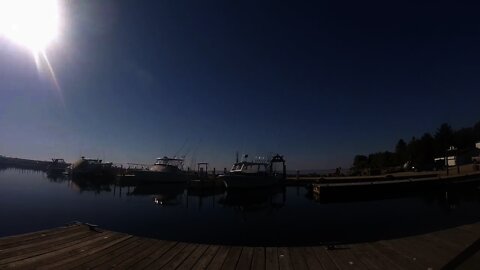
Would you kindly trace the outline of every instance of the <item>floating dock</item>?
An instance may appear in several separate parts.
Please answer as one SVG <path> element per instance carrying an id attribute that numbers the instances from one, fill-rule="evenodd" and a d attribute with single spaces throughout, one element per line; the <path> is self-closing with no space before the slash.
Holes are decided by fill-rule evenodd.
<path id="1" fill-rule="evenodd" d="M 79 224 L 15 236 L 0 238 L 0 268 L 43 269 L 105 269 L 109 268 L 128 269 L 321 269 L 473 269 L 480 269 L 480 222 L 415 236 L 364 243 L 333 245 L 287 247 L 262 247 L 213 245 L 167 241 L 138 237 Z"/>
<path id="2" fill-rule="evenodd" d="M 326 192 L 330 193 L 347 192 L 353 193 L 366 192 L 382 192 L 390 190 L 399 191 L 405 191 L 414 190 L 418 191 L 440 187 L 451 187 L 468 185 L 477 186 L 480 182 L 480 172 L 473 173 L 468 173 L 459 175 L 443 176 L 411 177 L 399 177 L 389 176 L 378 178 L 355 178 L 333 180 L 331 179 L 319 180 L 311 185 L 314 193 L 318 194 L 322 194 Z"/>

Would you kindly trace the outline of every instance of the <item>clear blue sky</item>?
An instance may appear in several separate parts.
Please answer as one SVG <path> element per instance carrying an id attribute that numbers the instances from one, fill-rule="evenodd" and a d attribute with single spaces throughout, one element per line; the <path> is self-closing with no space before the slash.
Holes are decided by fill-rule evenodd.
<path id="1" fill-rule="evenodd" d="M 319 3 L 238 1 L 63 1 L 64 27 L 58 43 L 47 50 L 62 91 L 57 91 L 48 76 L 37 70 L 30 52 L 0 37 L 0 154 L 39 159 L 58 157 L 74 160 L 83 155 L 118 162 L 150 163 L 158 156 L 188 153 L 187 160 L 208 161 L 218 168 L 229 167 L 234 160 L 235 151 L 252 154 L 278 152 L 285 155 L 290 169 L 331 168 L 350 165 L 354 155 L 393 149 L 396 140 L 434 131 L 444 121 L 456 128 L 470 126 L 480 120 L 480 24 L 479 7 L 455 2 L 385 1 L 314 1 Z"/>

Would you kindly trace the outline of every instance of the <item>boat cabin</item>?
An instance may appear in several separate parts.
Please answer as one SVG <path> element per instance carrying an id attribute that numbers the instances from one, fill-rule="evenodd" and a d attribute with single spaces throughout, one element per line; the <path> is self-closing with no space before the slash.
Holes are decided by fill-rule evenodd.
<path id="1" fill-rule="evenodd" d="M 252 162 L 248 162 L 244 161 L 242 162 L 238 162 L 233 165 L 230 171 L 232 173 L 264 173 L 268 172 L 268 168 L 269 164 L 268 163 Z"/>
<path id="2" fill-rule="evenodd" d="M 175 158 L 169 158 L 165 156 L 164 157 L 156 159 L 155 165 L 173 166 L 180 167 L 184 166 L 183 165 L 184 160 L 183 159 Z"/>
<path id="3" fill-rule="evenodd" d="M 165 156 L 161 158 L 157 158 L 155 164 L 149 169 L 152 171 L 175 172 L 176 171 L 183 170 L 183 167 L 184 159 L 176 158 L 170 158 Z"/>

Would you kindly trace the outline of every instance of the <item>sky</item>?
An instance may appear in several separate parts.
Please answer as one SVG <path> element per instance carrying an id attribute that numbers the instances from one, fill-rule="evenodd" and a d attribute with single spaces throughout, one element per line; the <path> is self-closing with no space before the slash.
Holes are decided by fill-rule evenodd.
<path id="1" fill-rule="evenodd" d="M 116 162 L 153 163 L 156 157 L 186 155 L 187 163 L 205 161 L 218 168 L 230 167 L 237 151 L 251 156 L 279 153 L 285 156 L 288 169 L 325 169 L 351 166 L 354 155 L 394 149 L 397 140 L 435 131 L 444 121 L 456 128 L 471 126 L 480 120 L 480 27 L 479 4 L 444 1 L 190 1 L 79 0 L 60 2 L 62 27 L 57 40 L 45 50 L 60 87 L 55 85 L 44 64 L 37 66 L 30 51 L 0 36 L 0 155 L 39 159 L 58 157 L 73 161 L 83 156 Z"/>

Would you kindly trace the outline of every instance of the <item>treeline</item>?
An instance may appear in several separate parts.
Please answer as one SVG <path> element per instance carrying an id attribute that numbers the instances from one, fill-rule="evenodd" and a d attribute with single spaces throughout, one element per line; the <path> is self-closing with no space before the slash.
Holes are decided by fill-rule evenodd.
<path id="1" fill-rule="evenodd" d="M 419 138 L 412 137 L 408 143 L 401 138 L 396 145 L 394 153 L 389 151 L 374 153 L 368 155 L 359 155 L 355 156 L 352 169 L 354 174 L 360 174 L 366 170 L 377 171 L 388 169 L 402 168 L 406 164 L 421 170 L 428 170 L 434 168 L 434 157 L 446 157 L 447 150 L 451 145 L 461 150 L 465 150 L 473 148 L 476 142 L 480 142 L 480 120 L 472 127 L 464 128 L 457 130 L 453 130 L 449 124 L 445 123 L 440 126 L 436 131 L 434 135 L 426 133 Z"/>

